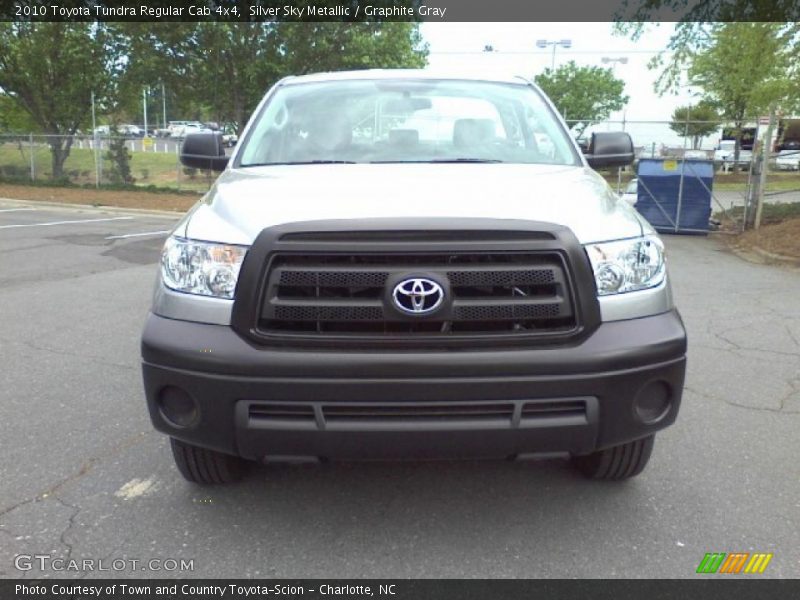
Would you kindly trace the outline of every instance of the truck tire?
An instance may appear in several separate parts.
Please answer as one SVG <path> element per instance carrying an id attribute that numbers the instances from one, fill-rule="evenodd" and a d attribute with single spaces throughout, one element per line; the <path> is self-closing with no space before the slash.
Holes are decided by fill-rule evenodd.
<path id="1" fill-rule="evenodd" d="M 602 450 L 588 455 L 572 457 L 573 463 L 586 478 L 606 480 L 624 480 L 635 476 L 642 472 L 649 460 L 654 444 L 654 435 Z"/>
<path id="2" fill-rule="evenodd" d="M 191 445 L 174 438 L 170 438 L 172 452 L 176 466 L 184 478 L 188 481 L 199 484 L 222 484 L 237 481 L 241 478 L 244 471 L 245 461 L 240 458 L 204 448 Z"/>

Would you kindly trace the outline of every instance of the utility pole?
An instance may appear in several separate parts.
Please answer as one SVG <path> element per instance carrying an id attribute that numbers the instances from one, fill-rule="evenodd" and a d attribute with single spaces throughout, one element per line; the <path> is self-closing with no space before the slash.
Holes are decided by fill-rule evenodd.
<path id="1" fill-rule="evenodd" d="M 95 95 L 93 90 L 91 93 L 92 126 L 93 133 L 95 166 L 96 174 L 96 187 L 99 188 L 100 176 L 100 162 L 98 156 L 98 138 L 96 122 Z"/>
<path id="2" fill-rule="evenodd" d="M 166 103 L 165 88 L 163 80 L 161 83 L 162 106 L 163 116 L 163 127 L 166 131 L 167 126 L 166 113 Z"/>
<path id="3" fill-rule="evenodd" d="M 776 110 L 774 104 L 770 109 L 769 121 L 767 129 L 761 145 L 761 171 L 759 175 L 758 188 L 756 199 L 756 207 L 754 223 L 754 229 L 759 229 L 761 222 L 767 178 L 769 156 L 771 152 L 772 137 L 775 126 L 776 116 Z"/>
<path id="4" fill-rule="evenodd" d="M 147 87 L 143 87 L 143 108 L 144 130 L 144 137 L 147 137 L 148 128 L 147 125 Z"/>
<path id="5" fill-rule="evenodd" d="M 681 169 L 679 183 L 675 227 L 675 232 L 678 233 L 682 206 L 682 196 L 683 192 L 686 161 L 685 155 L 687 150 L 688 134 L 691 110 L 691 103 L 687 107 L 684 131 L 683 154 L 681 164 Z"/>

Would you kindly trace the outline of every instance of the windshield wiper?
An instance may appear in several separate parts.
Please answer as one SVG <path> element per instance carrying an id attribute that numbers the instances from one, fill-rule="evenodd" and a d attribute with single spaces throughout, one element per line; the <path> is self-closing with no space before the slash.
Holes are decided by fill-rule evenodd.
<path id="1" fill-rule="evenodd" d="M 239 167 L 250 167 L 273 166 L 296 165 L 326 164 L 357 164 L 356 161 L 338 160 L 310 160 L 308 161 L 298 161 L 276 162 L 254 163 L 243 164 Z"/>
<path id="2" fill-rule="evenodd" d="M 451 158 L 433 159 L 426 162 L 441 163 L 462 163 L 460 162 L 469 163 L 502 163 L 505 161 L 498 159 L 472 158 L 465 158 L 459 157 L 457 158 Z"/>
<path id="3" fill-rule="evenodd" d="M 371 161 L 369 162 L 376 164 L 391 164 L 414 163 L 502 163 L 506 161 L 496 159 L 492 159 L 457 157 L 455 158 L 435 158 L 424 160 L 395 160 Z"/>

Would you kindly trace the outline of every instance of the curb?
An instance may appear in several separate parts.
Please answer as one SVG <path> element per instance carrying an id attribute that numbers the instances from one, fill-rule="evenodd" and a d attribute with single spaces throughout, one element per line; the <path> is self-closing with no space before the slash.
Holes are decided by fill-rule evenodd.
<path id="1" fill-rule="evenodd" d="M 40 201 L 36 200 L 19 200 L 11 198 L 0 197 L 0 202 L 12 202 L 20 206 L 31 207 L 43 206 L 48 207 L 71 210 L 80 210 L 97 211 L 117 213 L 132 213 L 164 218 L 181 218 L 185 213 L 185 211 L 169 211 L 111 206 L 104 205 L 100 206 L 61 202 Z"/>
<path id="2" fill-rule="evenodd" d="M 778 262 L 788 264 L 794 266 L 800 266 L 800 258 L 792 257 L 773 253 L 765 250 L 757 246 L 753 246 L 752 250 L 763 257 Z"/>

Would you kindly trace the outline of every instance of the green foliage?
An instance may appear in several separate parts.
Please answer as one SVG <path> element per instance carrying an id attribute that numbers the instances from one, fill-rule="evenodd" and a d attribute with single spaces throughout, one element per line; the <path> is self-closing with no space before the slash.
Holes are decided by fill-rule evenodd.
<path id="1" fill-rule="evenodd" d="M 101 104 L 111 94 L 113 77 L 120 68 L 120 58 L 118 46 L 104 25 L 91 23 L 17 22 L 1 22 L 0 27 L 0 87 L 30 118 L 40 131 L 53 137 L 48 138 L 52 159 L 52 178 L 60 180 L 63 176 L 63 164 L 69 154 L 72 142 L 71 136 L 76 130 L 89 122 L 92 90 Z"/>
<path id="2" fill-rule="evenodd" d="M 370 23 L 307 22 L 237 23 L 206 22 L 202 23 L 114 23 L 114 30 L 130 57 L 127 71 L 119 84 L 120 89 L 118 111 L 135 116 L 141 114 L 142 88 L 149 85 L 154 91 L 154 114 L 161 115 L 161 81 L 165 85 L 168 119 L 193 119 L 233 124 L 239 130 L 269 87 L 284 76 L 318 71 L 386 67 L 420 67 L 426 64 L 427 48 L 422 42 L 417 24 L 394 22 Z"/>
<path id="3" fill-rule="evenodd" d="M 131 157 L 124 138 L 120 136 L 119 132 L 115 124 L 110 128 L 111 136 L 109 140 L 109 148 L 104 158 L 111 162 L 111 167 L 108 173 L 108 177 L 113 184 L 133 185 L 136 182 L 132 176 L 130 163 Z"/>
<path id="4" fill-rule="evenodd" d="M 39 133 L 40 129 L 27 112 L 23 110 L 13 98 L 0 92 L 0 133 L 10 132 L 21 133 Z"/>
<path id="5" fill-rule="evenodd" d="M 678 106 L 673 112 L 670 128 L 680 136 L 691 137 L 693 149 L 697 149 L 702 138 L 713 134 L 720 130 L 719 114 L 713 105 L 705 100 L 693 105 Z"/>
<path id="6" fill-rule="evenodd" d="M 588 126 L 595 122 L 608 118 L 612 111 L 621 110 L 629 100 L 624 93 L 624 81 L 614 77 L 612 69 L 608 68 L 577 66 L 573 60 L 568 63 L 560 66 L 554 71 L 548 69 L 535 77 L 535 81 L 550 98 L 567 120 L 581 120 L 573 129 L 579 137 Z"/>
<path id="7" fill-rule="evenodd" d="M 616 16 L 621 22 L 621 28 L 626 34 L 640 32 L 644 23 L 659 20 L 665 21 L 702 22 L 749 21 L 756 22 L 781 22 L 800 21 L 800 4 L 795 0 L 693 0 L 689 2 L 685 0 L 623 0 L 622 5 Z"/>
<path id="8" fill-rule="evenodd" d="M 708 18 L 686 17 L 686 21 L 678 23 L 668 45 L 668 53 L 662 53 L 652 59 L 648 67 L 661 71 L 655 85 L 657 93 L 676 93 L 685 82 L 702 90 L 706 102 L 716 108 L 721 118 L 731 123 L 737 132 L 735 156 L 738 161 L 741 143 L 741 131 L 745 121 L 774 110 L 791 114 L 800 107 L 800 24 L 789 22 L 773 22 L 777 16 L 787 16 L 793 9 L 787 3 L 758 1 L 747 7 L 737 0 L 723 2 L 700 2 Z M 643 19 L 661 6 L 675 7 L 678 0 L 656 0 L 641 8 L 636 19 Z M 620 26 L 618 30 L 638 39 L 646 29 L 641 22 L 628 27 Z M 719 19 L 739 18 L 741 22 L 724 22 L 708 23 L 710 14 Z M 763 22 L 745 22 L 744 17 L 763 19 Z M 742 12 L 731 12 L 733 6 L 740 8 Z"/>

